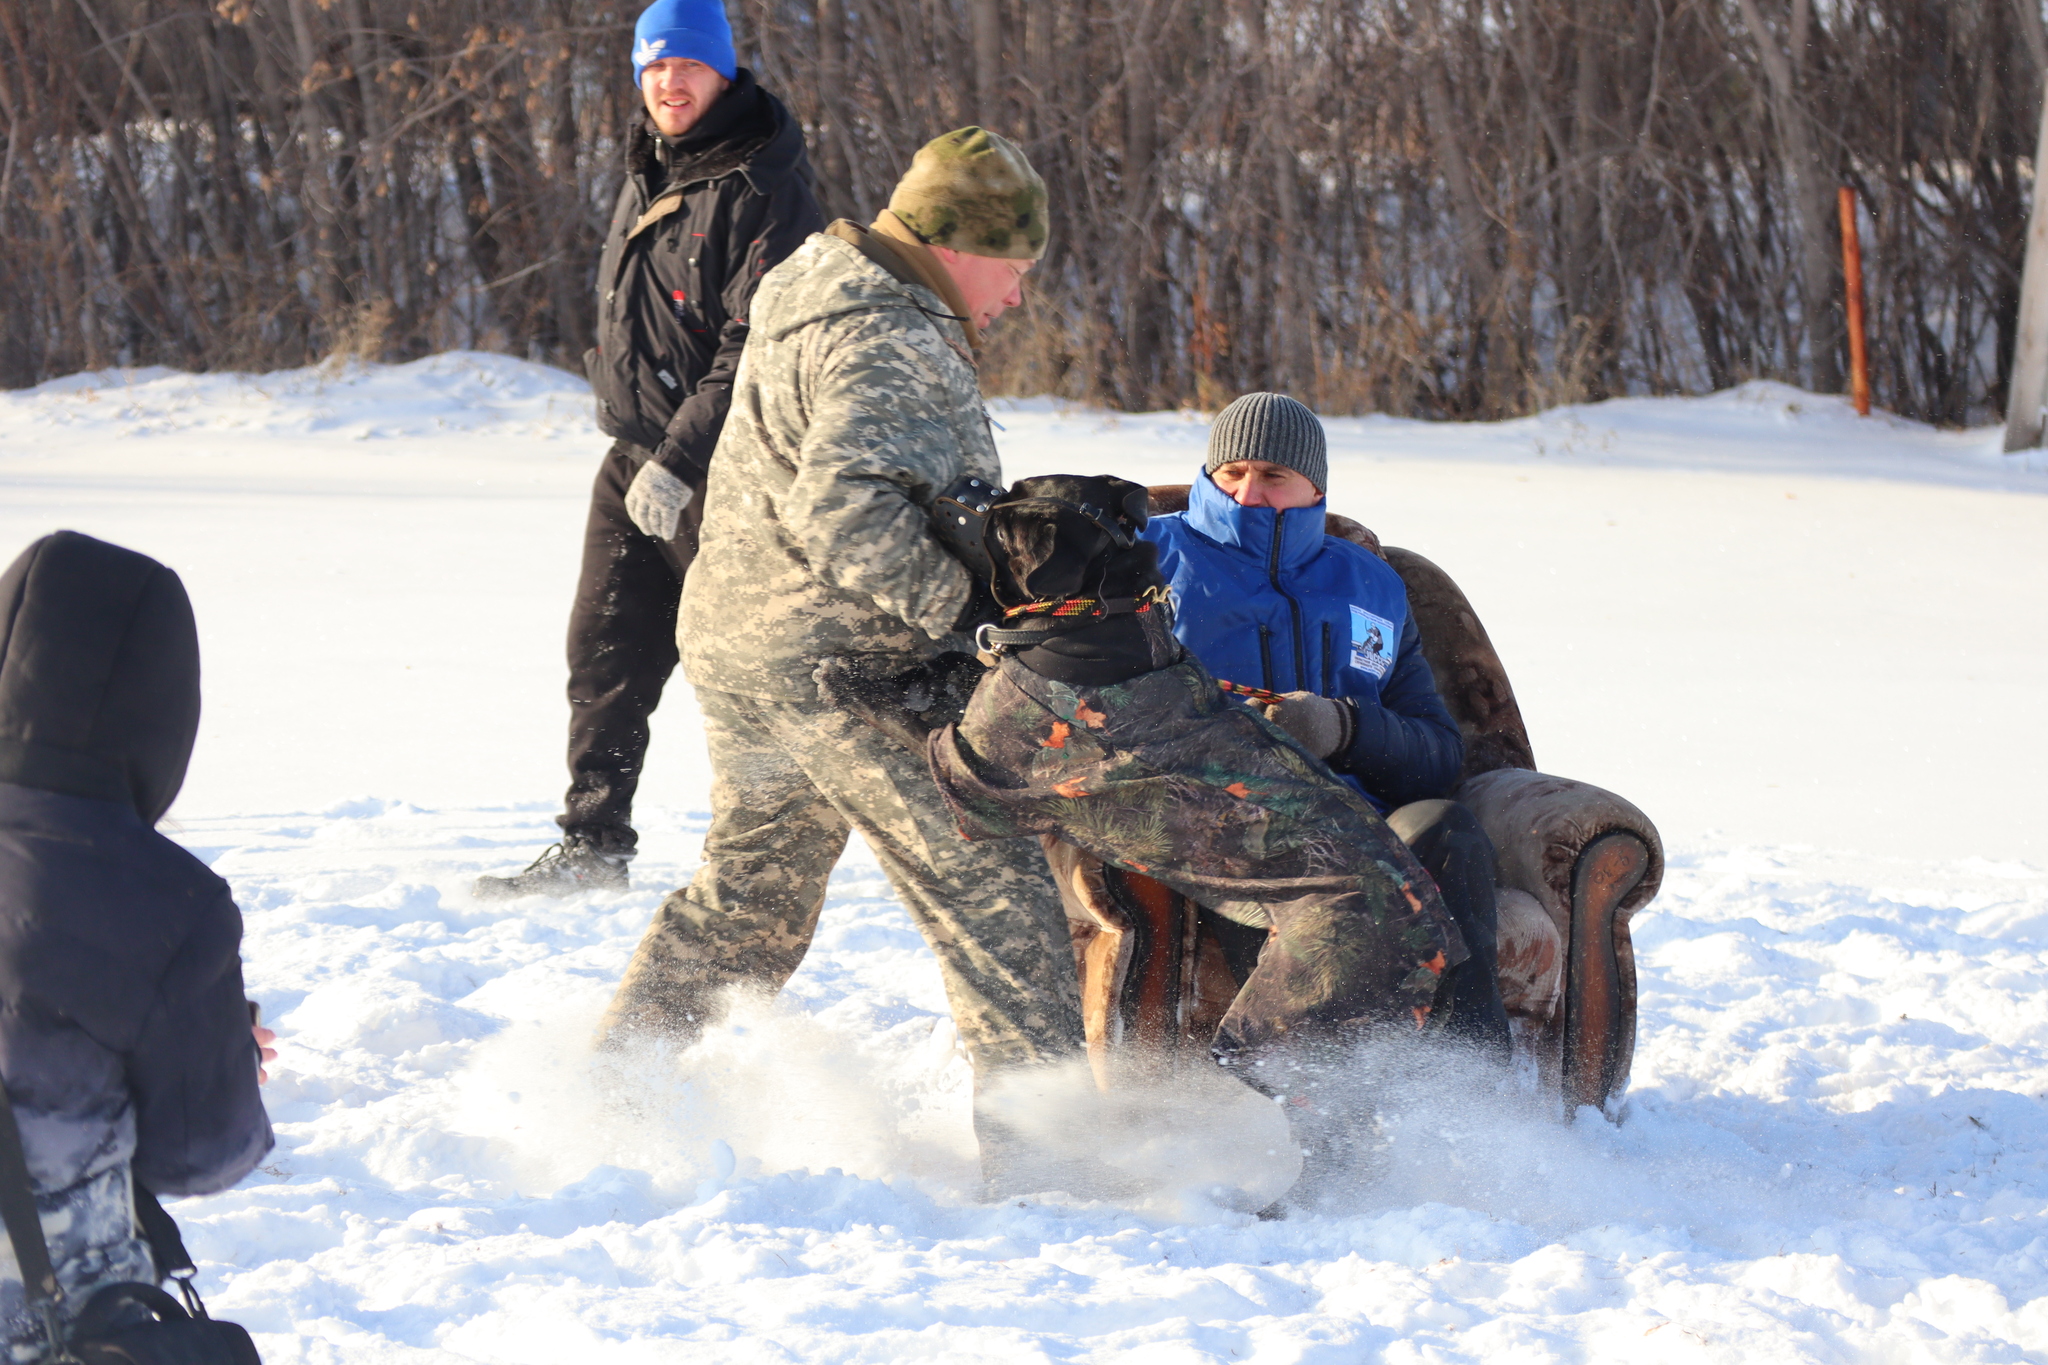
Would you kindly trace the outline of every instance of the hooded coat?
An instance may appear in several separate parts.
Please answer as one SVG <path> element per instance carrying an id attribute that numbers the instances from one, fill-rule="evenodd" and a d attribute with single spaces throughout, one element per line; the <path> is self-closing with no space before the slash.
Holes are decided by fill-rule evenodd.
<path id="1" fill-rule="evenodd" d="M 1142 534 L 1159 547 L 1159 565 L 1174 594 L 1176 635 L 1216 677 L 1276 692 L 1305 691 L 1354 702 L 1358 722 L 1350 745 L 1327 762 L 1383 812 L 1413 801 L 1446 797 L 1456 785 L 1463 756 L 1463 738 L 1437 692 L 1398 572 L 1364 548 L 1325 533 L 1323 504 L 1291 511 L 1239 506 L 1204 475 L 1191 484 L 1188 510 L 1152 518 Z"/>
<path id="2" fill-rule="evenodd" d="M 148 557 L 69 531 L 34 542 L 0 577 L 0 1070 L 18 1121 L 54 1264 L 72 1312 L 102 1283 L 160 1278 L 135 1228 L 130 1179 L 163 1196 L 223 1190 L 245 1176 L 273 1145 L 259 1091 L 239 956 L 242 921 L 224 881 L 154 828 L 182 786 L 199 718 L 199 650 L 190 602 L 177 575 Z M 0 1252 L 0 1327 L 16 1343 L 38 1339 L 10 1247 Z"/>

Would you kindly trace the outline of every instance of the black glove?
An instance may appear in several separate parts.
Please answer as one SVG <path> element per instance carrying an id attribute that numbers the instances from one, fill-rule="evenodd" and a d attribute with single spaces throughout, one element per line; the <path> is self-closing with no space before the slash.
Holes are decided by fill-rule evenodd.
<path id="1" fill-rule="evenodd" d="M 907 669 L 887 671 L 887 666 L 898 661 L 887 656 L 837 656 L 821 661 L 812 674 L 822 703 L 857 717 L 923 756 L 929 733 L 959 720 L 985 669 L 973 656 L 950 651 Z"/>
<path id="2" fill-rule="evenodd" d="M 708 476 L 707 468 L 688 451 L 684 443 L 673 437 L 665 437 L 653 452 L 652 462 L 660 465 L 685 483 L 701 487 Z"/>

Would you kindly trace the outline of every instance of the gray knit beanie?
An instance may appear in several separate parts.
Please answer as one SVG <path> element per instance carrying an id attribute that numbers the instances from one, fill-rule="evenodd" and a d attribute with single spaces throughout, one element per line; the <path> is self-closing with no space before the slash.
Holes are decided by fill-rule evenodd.
<path id="1" fill-rule="evenodd" d="M 1206 474 L 1235 461 L 1260 460 L 1291 468 L 1308 478 L 1319 491 L 1327 491 L 1327 440 L 1321 422 L 1308 407 L 1285 395 L 1261 392 L 1242 396 L 1224 408 L 1212 425 L 1204 470 Z"/>

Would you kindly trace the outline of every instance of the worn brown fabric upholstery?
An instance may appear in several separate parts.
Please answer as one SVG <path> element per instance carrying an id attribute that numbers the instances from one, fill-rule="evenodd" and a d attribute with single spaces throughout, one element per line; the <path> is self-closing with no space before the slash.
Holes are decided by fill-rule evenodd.
<path id="1" fill-rule="evenodd" d="M 1418 553 L 1389 546 L 1383 556 L 1402 577 L 1427 659 L 1439 693 L 1462 731 L 1466 751 L 1460 779 L 1502 768 L 1532 769 L 1536 766 L 1524 723 L 1502 662 L 1464 594 L 1444 571 Z"/>
<path id="2" fill-rule="evenodd" d="M 1553 924 L 1564 952 L 1562 987 L 1567 1006 L 1541 1018 L 1532 998 L 1508 1006 L 1518 1050 L 1536 1060 L 1545 1085 L 1562 1088 L 1569 1108 L 1581 1103 L 1604 1105 L 1625 1086 L 1633 1054 L 1637 999 L 1630 916 L 1657 895 L 1665 861 L 1659 833 L 1643 813 L 1624 799 L 1584 782 L 1505 767 L 1466 781 L 1455 795 L 1477 815 L 1496 849 L 1495 870 L 1504 914 L 1511 896 L 1533 898 Z M 1644 853 L 1641 877 L 1615 900 L 1586 895 L 1586 851 L 1617 836 L 1640 840 Z M 1583 1054 L 1572 1054 L 1572 1012 L 1583 1006 L 1596 1029 L 1612 1031 Z M 1583 931 L 1577 948 L 1573 947 L 1575 919 Z M 1503 969 L 1502 992 L 1506 1002 L 1510 985 Z M 1611 960 L 1599 951 L 1602 941 L 1611 948 Z"/>
<path id="3" fill-rule="evenodd" d="M 1574 875 L 1580 855 L 1594 839 L 1617 830 L 1636 834 L 1650 850 L 1650 866 L 1639 884 L 1621 901 L 1621 909 L 1632 911 L 1651 901 L 1661 885 L 1663 851 L 1657 829 L 1641 811 L 1622 798 L 1590 784 L 1531 771 L 1502 769 L 1480 775 L 1462 784 L 1455 797 L 1474 811 L 1496 847 L 1496 872 L 1500 884 L 1534 895 L 1563 927 L 1568 923 Z"/>

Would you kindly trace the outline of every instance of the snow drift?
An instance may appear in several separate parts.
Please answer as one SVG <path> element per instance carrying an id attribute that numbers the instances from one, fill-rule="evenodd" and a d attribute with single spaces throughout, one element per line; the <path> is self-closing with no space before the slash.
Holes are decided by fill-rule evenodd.
<path id="1" fill-rule="evenodd" d="M 1448 568 L 1480 610 L 1519 690 L 1540 764 L 1623 792 L 1659 821 L 1673 852 L 1664 892 L 1635 922 L 1643 994 L 1640 1045 L 1622 1123 L 1546 1120 L 1476 1088 L 1407 1102 L 1390 1115 L 1392 1160 L 1346 1215 L 1263 1224 L 1203 1198 L 1219 1149 L 1183 1122 L 1129 1130 L 1149 1192 L 1118 1204 L 1052 1198 L 976 1204 L 964 1067 L 929 955 L 859 847 L 838 870 L 814 952 L 780 1000 L 750 1003 L 692 1054 L 597 1067 L 585 1041 L 659 896 L 688 877 L 704 827 L 708 776 L 685 686 L 658 716 L 633 892 L 565 902 L 475 903 L 470 879 L 525 862 L 552 836 L 562 731 L 560 642 L 597 438 L 579 380 L 505 358 L 454 354 L 399 367 L 206 377 L 158 371 L 76 377 L 0 399 L 0 553 L 62 524 L 150 552 L 184 574 L 202 622 L 208 709 L 177 834 L 232 883 L 247 915 L 249 980 L 283 1035 L 269 1098 L 281 1136 L 274 1162 L 236 1191 L 178 1205 L 216 1308 L 250 1325 L 271 1362 L 843 1361 L 2019 1360 L 2048 1353 L 2048 854 L 2039 825 L 2048 642 L 2048 475 L 1996 456 L 1996 436 L 1852 419 L 1839 401 L 1759 384 L 1704 400 L 1629 400 L 1483 427 L 1332 421 L 1334 506 Z M 1187 480 L 1206 430 L 1188 415 L 1125 416 L 999 403 L 1008 473 L 1107 470 L 1154 482 Z M 1256 1104 L 1228 1140 L 1260 1142 Z"/>

